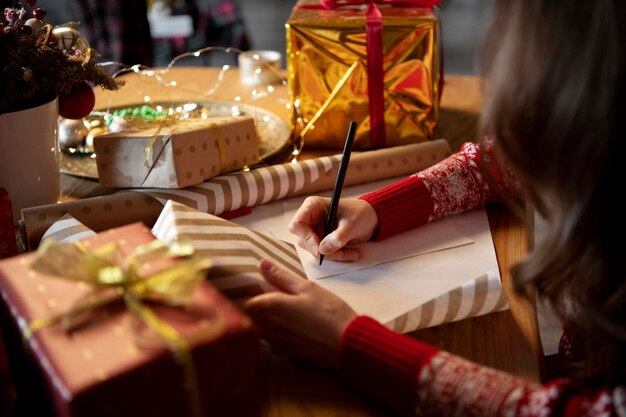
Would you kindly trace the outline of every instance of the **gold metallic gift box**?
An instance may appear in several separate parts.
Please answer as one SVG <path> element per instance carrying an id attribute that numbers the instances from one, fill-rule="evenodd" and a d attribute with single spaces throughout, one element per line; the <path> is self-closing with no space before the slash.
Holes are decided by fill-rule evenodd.
<path id="1" fill-rule="evenodd" d="M 368 53 L 366 29 L 367 5 L 343 5 L 327 10 L 316 0 L 299 0 L 286 24 L 288 80 L 294 131 L 302 146 L 314 148 L 341 149 L 349 122 L 353 120 L 359 123 L 355 144 L 356 148 L 364 149 L 413 143 L 430 139 L 438 118 L 440 88 L 439 84 L 440 70 L 439 22 L 434 10 L 426 7 L 408 7 L 404 5 L 378 5 L 382 18 L 382 68 L 384 72 L 382 86 L 384 121 L 384 134 L 381 140 L 372 129 L 368 89 Z"/>

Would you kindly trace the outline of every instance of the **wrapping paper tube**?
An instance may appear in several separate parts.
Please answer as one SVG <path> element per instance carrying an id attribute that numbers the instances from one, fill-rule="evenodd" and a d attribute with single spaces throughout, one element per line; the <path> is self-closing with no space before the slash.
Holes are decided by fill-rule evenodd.
<path id="1" fill-rule="evenodd" d="M 332 189 L 341 157 L 336 155 L 290 163 L 270 166 L 219 176 L 197 185 L 181 189 L 142 189 L 123 191 L 113 194 L 85 199 L 23 209 L 20 224 L 23 239 L 29 250 L 37 247 L 44 232 L 56 221 L 68 213 L 89 228 L 97 232 L 133 222 L 141 221 L 149 226 L 153 225 L 167 200 L 173 200 L 204 212 L 216 215 L 243 207 L 249 207 L 284 198 L 315 193 Z M 383 179 L 408 175 L 433 165 L 451 154 L 448 141 L 439 140 L 364 152 L 353 153 L 344 186 L 354 185 Z"/>
<path id="2" fill-rule="evenodd" d="M 97 234 L 88 228 L 68 214 L 66 214 L 52 225 L 44 234 L 41 240 L 42 242 L 49 238 L 59 243 L 66 243 L 91 237 Z"/>

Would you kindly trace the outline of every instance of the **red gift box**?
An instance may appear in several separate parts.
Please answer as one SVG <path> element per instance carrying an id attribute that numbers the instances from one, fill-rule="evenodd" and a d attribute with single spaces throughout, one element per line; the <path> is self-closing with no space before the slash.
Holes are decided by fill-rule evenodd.
<path id="1" fill-rule="evenodd" d="M 68 312 L 91 288 L 86 284 L 36 272 L 30 266 L 36 254 L 27 254 L 0 261 L 0 291 L 15 331 L 18 327 L 25 336 L 26 354 L 35 359 L 25 363 L 34 369 L 13 369 L 14 374 L 43 375 L 55 414 L 65 416 L 192 416 L 200 411 L 202 416 L 246 416 L 259 414 L 258 369 L 258 339 L 250 320 L 208 283 L 203 281 L 194 292 L 191 303 L 183 307 L 150 305 L 150 310 L 179 333 L 190 347 L 184 351 L 172 351 L 159 342 L 150 347 L 138 346 L 136 321 L 120 300 L 90 312 L 90 319 L 69 333 L 58 324 L 44 326 L 29 336 L 26 323 Z M 103 232 L 82 242 L 88 251 L 114 242 L 121 257 L 125 257 L 136 248 L 155 240 L 148 228 L 138 223 Z M 191 364 L 195 375 L 192 379 L 185 368 Z M 199 404 L 193 402 L 194 395 L 201 400 Z M 208 334 L 212 337 L 196 337 Z"/>
<path id="2" fill-rule="evenodd" d="M 0 186 L 0 259 L 7 257 L 13 256 L 17 254 L 16 235 L 15 235 L 13 214 L 12 205 L 7 190 Z"/>

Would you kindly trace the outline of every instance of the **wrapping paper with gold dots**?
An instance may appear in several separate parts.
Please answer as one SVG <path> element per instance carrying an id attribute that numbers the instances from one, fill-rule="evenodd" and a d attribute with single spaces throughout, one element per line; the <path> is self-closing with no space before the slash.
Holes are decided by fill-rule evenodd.
<path id="1" fill-rule="evenodd" d="M 207 213 L 217 215 L 244 207 L 250 207 L 276 200 L 333 189 L 341 155 L 330 156 L 236 172 L 216 177 L 197 185 L 180 189 L 141 189 L 124 191 L 113 194 L 55 204 L 23 209 L 21 222 L 22 240 L 27 243 L 29 248 L 36 248 L 44 232 L 56 221 L 67 213 L 96 232 L 133 222 L 140 221 L 150 226 L 154 224 L 167 200 L 173 200 Z M 451 154 L 448 142 L 443 139 L 371 151 L 353 153 L 344 183 L 345 187 L 415 173 L 444 159 Z"/>
<path id="2" fill-rule="evenodd" d="M 145 187 L 180 188 L 197 184 L 223 173 L 234 171 L 257 162 L 259 157 L 258 142 L 253 118 L 249 116 L 218 118 L 179 121 L 172 125 L 156 126 L 126 130 L 119 133 L 110 133 L 98 136 L 94 140 L 99 182 L 102 187 Z"/>
<path id="3" fill-rule="evenodd" d="M 43 415 L 89 416 L 152 415 L 157 416 L 192 415 L 188 392 L 184 387 L 186 382 L 181 365 L 163 344 L 147 347 L 139 345 L 130 315 L 121 302 L 93 311 L 89 320 L 69 334 L 57 324 L 42 328 L 23 341 L 20 335 L 34 319 L 41 319 L 65 312 L 90 290 L 89 285 L 36 272 L 30 266 L 36 254 L 30 253 L 0 261 L 0 289 L 4 310 L 8 312 L 13 325 L 7 328 L 6 340 L 12 341 L 14 350 L 29 349 L 33 362 L 10 362 L 16 374 L 28 375 L 30 387 L 45 387 L 53 399 L 50 410 L 44 409 Z M 153 311 L 188 340 L 195 371 L 195 384 L 201 401 L 202 416 L 258 415 L 257 339 L 249 319 L 228 301 L 209 282 L 202 282 L 194 293 L 192 303 L 183 309 L 156 305 L 152 306 Z M 104 232 L 81 242 L 89 249 L 114 242 L 122 255 L 129 254 L 135 247 L 154 241 L 150 229 L 136 223 Z M 193 337 L 209 330 L 210 338 Z M 44 380 L 38 379 L 39 372 L 31 372 L 38 367 Z"/>

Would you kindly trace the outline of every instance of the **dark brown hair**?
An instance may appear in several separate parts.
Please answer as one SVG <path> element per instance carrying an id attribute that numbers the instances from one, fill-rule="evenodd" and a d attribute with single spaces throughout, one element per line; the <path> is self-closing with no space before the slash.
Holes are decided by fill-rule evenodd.
<path id="1" fill-rule="evenodd" d="M 512 272 L 519 288 L 532 284 L 541 297 L 547 298 L 572 328 L 584 338 L 586 358 L 582 365 L 584 377 L 602 384 L 622 384 L 626 382 L 626 247 L 622 242 L 626 235 L 626 214 L 619 201 L 624 187 L 626 161 L 622 162 L 626 132 L 626 90 L 626 2 L 620 0 L 575 1 L 568 0 L 496 0 L 493 21 L 484 46 L 485 96 L 481 125 L 482 133 L 494 135 L 496 149 L 525 189 L 530 201 L 548 223 L 547 235 Z"/>

